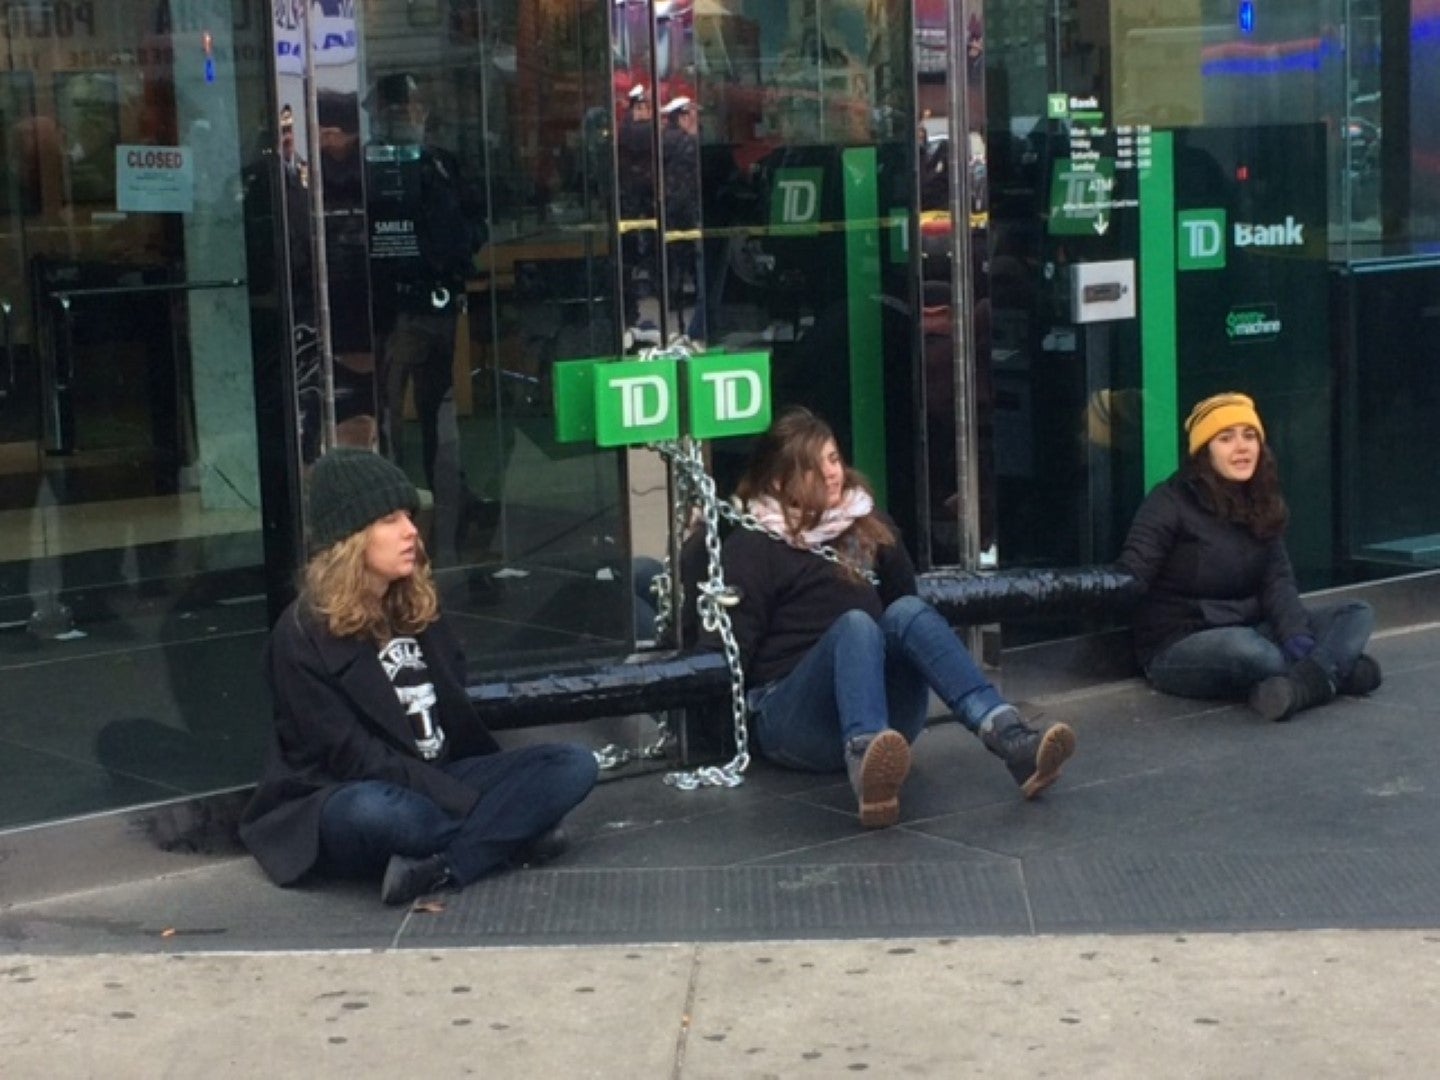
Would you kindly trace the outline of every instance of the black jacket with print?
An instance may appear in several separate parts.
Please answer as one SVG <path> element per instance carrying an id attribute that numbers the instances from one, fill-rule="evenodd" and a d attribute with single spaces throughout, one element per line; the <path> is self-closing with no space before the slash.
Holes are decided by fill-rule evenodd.
<path id="1" fill-rule="evenodd" d="M 380 779 L 424 794 L 453 816 L 468 814 L 479 794 L 419 756 L 407 714 L 381 664 L 375 643 L 357 638 L 338 638 L 298 599 L 285 610 L 273 629 L 265 654 L 265 673 L 273 704 L 274 726 L 257 791 L 241 816 L 240 837 L 276 884 L 292 884 L 314 866 L 319 854 L 320 815 L 325 801 L 343 782 Z M 497 752 L 499 747 L 472 708 L 464 689 L 465 662 L 459 643 L 442 618 L 417 635 L 435 691 L 439 723 L 445 729 L 447 755 L 453 759 Z"/>
<path id="2" fill-rule="evenodd" d="M 1135 515 L 1118 563 L 1137 578 L 1144 590 L 1132 615 L 1135 656 L 1143 668 L 1164 648 L 1197 631 L 1217 627 L 1268 623 L 1277 641 L 1309 631 L 1306 613 L 1300 601 L 1283 536 L 1261 541 L 1244 528 L 1221 519 L 1203 507 L 1192 483 L 1177 473 L 1153 489 Z"/>

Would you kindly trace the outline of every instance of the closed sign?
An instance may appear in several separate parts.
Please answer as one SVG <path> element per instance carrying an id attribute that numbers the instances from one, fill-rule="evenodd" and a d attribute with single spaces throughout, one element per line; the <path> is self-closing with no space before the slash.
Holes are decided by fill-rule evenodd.
<path id="1" fill-rule="evenodd" d="M 192 150 L 187 147 L 137 145 L 117 145 L 116 150 L 116 204 L 119 211 L 145 213 L 188 213 L 193 211 L 195 202 L 194 163 Z"/>

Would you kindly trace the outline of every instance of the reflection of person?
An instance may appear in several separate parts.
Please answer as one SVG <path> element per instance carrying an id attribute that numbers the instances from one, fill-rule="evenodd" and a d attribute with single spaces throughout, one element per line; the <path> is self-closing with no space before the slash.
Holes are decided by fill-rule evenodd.
<path id="1" fill-rule="evenodd" d="M 496 523 L 499 507 L 469 491 L 460 464 L 454 397 L 454 361 L 457 321 L 465 302 L 465 282 L 473 273 L 473 258 L 485 236 L 485 212 L 482 191 L 463 177 L 457 157 L 425 139 L 429 109 L 412 74 L 398 73 L 381 77 L 364 103 L 374 119 L 375 137 L 367 151 L 371 270 L 389 453 L 399 462 L 405 390 L 412 383 L 421 432 L 423 473 L 435 500 L 434 544 L 437 556 L 448 561 L 472 522 L 487 530 Z"/>
<path id="2" fill-rule="evenodd" d="M 638 82 L 627 92 L 624 117 L 620 121 L 616 144 L 619 211 L 622 221 L 633 222 L 654 217 L 654 174 L 652 132 L 652 110 L 646 86 Z M 624 275 L 622 300 L 627 347 L 661 344 L 659 328 L 648 320 L 642 321 L 640 304 L 652 291 L 657 273 L 655 261 L 655 234 L 651 229 L 629 228 L 621 233 L 621 256 Z"/>
<path id="3" fill-rule="evenodd" d="M 1074 749 L 1074 732 L 1061 724 L 1042 733 L 1031 728 L 986 680 L 944 619 L 916 595 L 915 570 L 891 520 L 876 508 L 865 478 L 843 463 L 829 426 L 806 409 L 787 411 L 759 440 L 736 494 L 770 533 L 738 528 L 724 541 L 723 562 L 727 583 L 738 588 L 741 599 L 730 611 L 748 682 L 756 742 L 762 755 L 785 766 L 815 771 L 848 770 L 864 827 L 886 827 L 898 820 L 898 795 L 910 765 L 910 746 L 924 727 L 930 689 L 1003 761 L 1028 799 L 1051 784 Z M 823 546 L 834 551 L 837 562 L 824 557 Z"/>
<path id="4" fill-rule="evenodd" d="M 1177 473 L 1151 491 L 1133 521 L 1119 561 L 1146 588 L 1132 619 L 1137 658 L 1155 689 L 1189 698 L 1248 699 L 1253 708 L 1268 719 L 1284 720 L 1303 709 L 1330 701 L 1337 693 L 1365 695 L 1379 686 L 1382 672 L 1374 659 L 1362 653 L 1374 623 L 1369 606 L 1356 602 L 1307 609 L 1300 601 L 1283 536 L 1288 517 L 1274 456 L 1251 397 L 1230 391 L 1198 402 L 1185 423 L 1190 453 Z"/>
<path id="5" fill-rule="evenodd" d="M 921 210 L 948 210 L 950 203 L 948 168 L 949 158 L 948 139 L 942 138 L 930 139 L 928 130 L 922 123 L 917 130 L 917 154 L 920 179 Z"/>
<path id="6" fill-rule="evenodd" d="M 336 444 L 374 448 L 378 431 L 376 416 L 375 362 L 369 323 L 370 288 L 368 276 L 366 222 L 363 188 L 363 164 L 359 137 L 357 100 L 355 93 L 324 89 L 317 94 L 318 153 L 324 210 L 331 343 L 334 355 Z"/>
<path id="7" fill-rule="evenodd" d="M 313 331 L 315 311 L 311 215 L 307 165 L 296 146 L 293 108 L 287 103 L 280 111 L 280 158 L 292 300 L 295 322 Z"/>
<path id="8" fill-rule="evenodd" d="M 411 519 L 419 496 L 407 477 L 392 463 L 368 451 L 339 447 L 320 459 L 311 474 L 309 522 L 317 551 L 306 568 L 302 593 L 277 621 L 266 653 L 266 672 L 274 706 L 274 732 L 259 787 L 242 817 L 240 835 L 272 880 L 288 886 L 312 870 L 336 876 L 381 875 L 383 902 L 400 903 L 447 886 L 461 887 L 510 861 L 555 853 L 561 842 L 557 823 L 590 792 L 597 776 L 593 754 L 577 745 L 543 744 L 502 752 L 471 708 L 464 690 L 465 658 L 440 612 L 423 544 Z"/>
<path id="9" fill-rule="evenodd" d="M 689 97 L 682 95 L 668 101 L 662 109 L 664 120 L 661 145 L 664 170 L 664 196 L 667 230 L 696 230 L 700 224 L 700 190 L 698 124 L 697 108 Z M 698 260 L 698 242 L 692 239 L 666 240 L 666 249 L 671 306 L 678 325 L 688 337 L 698 340 L 705 336 L 703 282 Z M 694 310 L 689 325 L 684 318 L 684 302 L 687 280 L 694 293 Z"/>

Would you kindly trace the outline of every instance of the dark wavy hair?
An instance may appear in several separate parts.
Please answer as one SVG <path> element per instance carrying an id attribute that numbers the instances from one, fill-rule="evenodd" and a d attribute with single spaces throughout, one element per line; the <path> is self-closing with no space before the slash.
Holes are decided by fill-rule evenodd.
<path id="1" fill-rule="evenodd" d="M 736 495 L 746 502 L 759 496 L 771 496 L 784 509 L 794 537 L 818 525 L 829 504 L 821 466 L 821 455 L 826 443 L 835 439 L 829 424 L 808 409 L 797 407 L 784 411 L 755 443 L 747 468 L 736 487 Z M 888 525 L 873 513 L 857 520 L 844 537 L 853 539 L 863 562 L 871 565 L 877 549 L 896 543 L 896 537 Z M 846 464 L 844 480 L 845 489 L 860 489 L 873 496 L 873 490 L 864 475 Z"/>
<path id="2" fill-rule="evenodd" d="M 1247 482 L 1226 481 L 1213 467 L 1208 445 L 1186 459 L 1181 468 L 1182 475 L 1191 482 L 1204 508 L 1224 520 L 1242 526 L 1258 539 L 1267 540 L 1283 534 L 1289 520 L 1289 510 L 1281 492 L 1278 463 L 1267 442 L 1262 442 L 1255 472 Z"/>

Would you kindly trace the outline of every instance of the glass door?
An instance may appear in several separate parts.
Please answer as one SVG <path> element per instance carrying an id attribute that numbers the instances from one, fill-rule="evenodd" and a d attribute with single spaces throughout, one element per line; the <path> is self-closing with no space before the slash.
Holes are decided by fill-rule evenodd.
<path id="1" fill-rule="evenodd" d="M 253 363 L 256 349 L 274 347 L 252 337 L 246 237 L 246 172 L 263 116 L 266 29 L 250 6 L 219 0 L 183 5 L 127 0 L 108 4 L 17 7 L 6 20 L 0 112 L 6 134 L 0 188 L 0 585 L 0 666 L 6 686 L 0 720 L 0 827 L 153 800 L 244 782 L 256 767 L 263 714 L 254 672 L 265 616 Z"/>
<path id="2" fill-rule="evenodd" d="M 315 201 L 315 278 L 326 283 L 314 305 L 321 372 L 328 370 L 333 418 L 301 401 L 302 426 L 330 425 L 329 434 L 303 445 L 307 461 L 331 443 L 369 446 L 402 466 L 422 491 L 420 521 L 443 597 L 477 670 L 563 663 L 566 658 L 627 651 L 633 636 L 623 460 L 617 453 L 557 444 L 550 401 L 555 362 L 615 354 L 620 347 L 615 282 L 608 0 L 379 0 L 319 21 L 312 8 L 312 63 L 281 70 L 279 102 L 293 103 L 295 128 L 316 130 L 315 139 L 296 139 Z"/>

